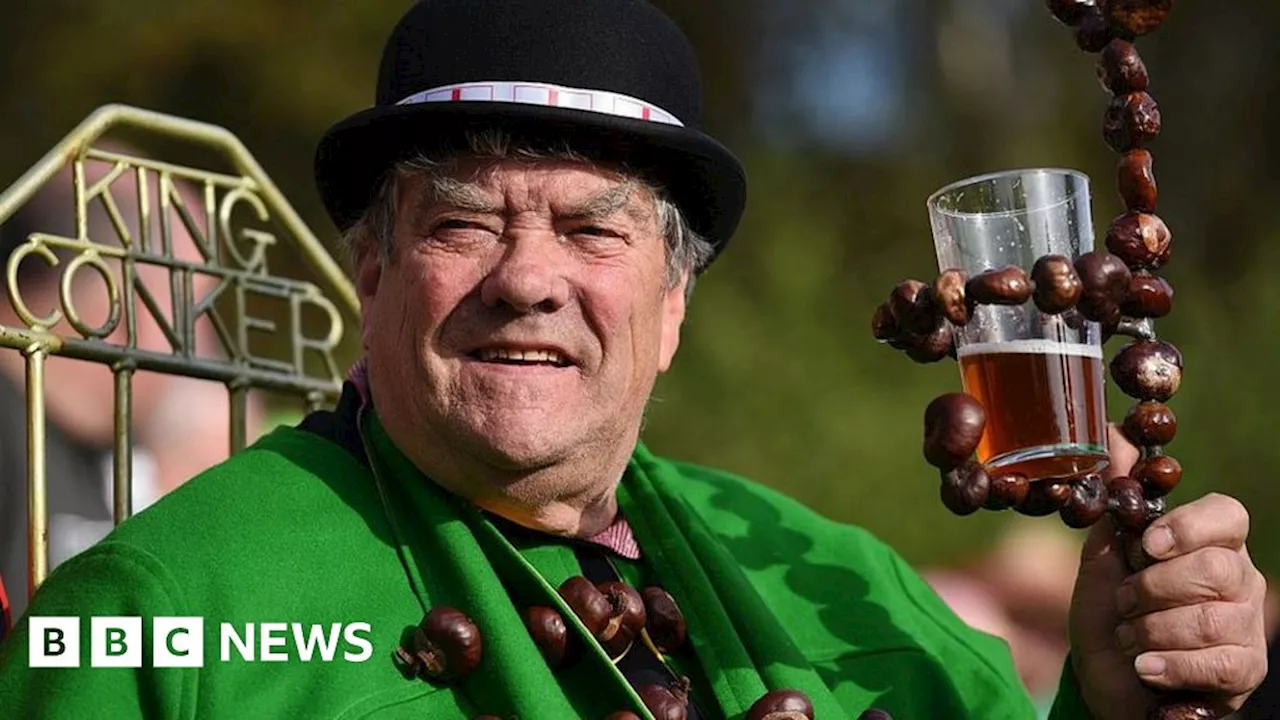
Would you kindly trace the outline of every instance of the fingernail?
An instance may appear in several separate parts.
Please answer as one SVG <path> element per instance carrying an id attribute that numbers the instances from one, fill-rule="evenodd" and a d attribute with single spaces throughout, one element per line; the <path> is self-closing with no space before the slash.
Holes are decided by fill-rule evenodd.
<path id="1" fill-rule="evenodd" d="M 1159 558 L 1164 556 L 1172 550 L 1174 546 L 1174 538 L 1172 532 L 1166 527 L 1162 526 L 1154 529 L 1147 533 L 1144 539 L 1144 545 L 1147 551 L 1152 557 Z"/>
<path id="2" fill-rule="evenodd" d="M 1163 675 L 1166 669 L 1166 662 L 1164 658 L 1160 656 L 1151 654 L 1143 654 L 1136 658 L 1135 663 L 1135 669 L 1139 676 L 1146 678 L 1154 678 Z"/>
<path id="3" fill-rule="evenodd" d="M 1127 582 L 1120 585 L 1116 592 L 1115 598 L 1117 611 L 1120 616 L 1125 617 L 1129 616 L 1137 608 L 1138 600 L 1136 590 L 1132 584 Z"/>
<path id="4" fill-rule="evenodd" d="M 1136 640 L 1136 630 L 1131 624 L 1125 623 L 1118 626 L 1115 633 L 1117 643 L 1117 647 L 1121 652 L 1128 653 L 1134 645 Z"/>

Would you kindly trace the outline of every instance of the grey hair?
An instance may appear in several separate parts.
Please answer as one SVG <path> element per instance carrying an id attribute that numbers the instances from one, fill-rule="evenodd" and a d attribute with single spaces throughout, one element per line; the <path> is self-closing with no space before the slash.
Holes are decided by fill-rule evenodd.
<path id="1" fill-rule="evenodd" d="M 459 154 L 455 151 L 431 155 L 422 153 L 400 162 L 384 176 L 376 193 L 360 219 L 342 234 L 339 242 L 352 268 L 368 253 L 376 248 L 384 263 L 392 262 L 399 184 L 414 175 L 424 175 L 436 187 L 456 183 L 450 176 L 450 171 Z M 707 265 L 714 254 L 714 246 L 692 228 L 683 212 L 663 188 L 623 169 L 619 171 L 625 183 L 637 185 L 653 198 L 659 230 L 664 239 L 666 260 L 665 287 L 671 289 L 687 276 L 686 301 L 691 297 L 696 278 Z M 467 133 L 465 137 L 466 154 L 481 158 L 591 162 L 587 157 L 565 145 L 540 147 L 528 142 L 518 142 L 505 131 L 490 129 Z"/>

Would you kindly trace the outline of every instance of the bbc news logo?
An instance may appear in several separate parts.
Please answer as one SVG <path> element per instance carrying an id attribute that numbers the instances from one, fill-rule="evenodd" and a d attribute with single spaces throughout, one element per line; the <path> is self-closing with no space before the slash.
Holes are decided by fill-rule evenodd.
<path id="1" fill-rule="evenodd" d="M 373 647 L 367 636 L 371 631 L 369 623 L 357 622 L 348 624 L 306 625 L 300 623 L 220 624 L 218 660 L 222 662 L 242 661 L 253 662 L 324 661 L 366 662 L 372 655 Z M 138 668 L 143 666 L 143 621 L 141 617 L 91 617 L 89 625 L 89 666 Z M 151 665 L 155 667 L 203 667 L 205 663 L 204 619 L 200 617 L 155 617 L 152 622 Z M 81 623 L 78 617 L 46 617 L 29 618 L 29 666 L 35 668 L 81 667 Z"/>

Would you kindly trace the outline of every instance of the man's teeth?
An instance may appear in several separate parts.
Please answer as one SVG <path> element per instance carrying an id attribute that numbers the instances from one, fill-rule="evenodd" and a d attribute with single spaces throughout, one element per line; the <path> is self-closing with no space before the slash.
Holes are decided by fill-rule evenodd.
<path id="1" fill-rule="evenodd" d="M 555 351 L 541 350 L 521 350 L 490 348 L 479 350 L 479 359 L 486 362 L 501 361 L 528 362 L 540 362 L 561 365 L 568 364 L 564 357 Z"/>

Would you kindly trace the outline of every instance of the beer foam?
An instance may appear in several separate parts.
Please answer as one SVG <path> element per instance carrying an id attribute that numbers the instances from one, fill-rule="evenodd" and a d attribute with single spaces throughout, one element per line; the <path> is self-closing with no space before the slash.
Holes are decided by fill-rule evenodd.
<path id="1" fill-rule="evenodd" d="M 1077 356 L 1098 359 L 1103 359 L 1103 348 L 1098 345 L 1075 343 L 1068 343 L 1044 339 L 1025 339 L 1000 342 L 967 344 L 957 349 L 957 358 L 985 354 L 1033 354 L 1048 355 L 1052 354 Z"/>

